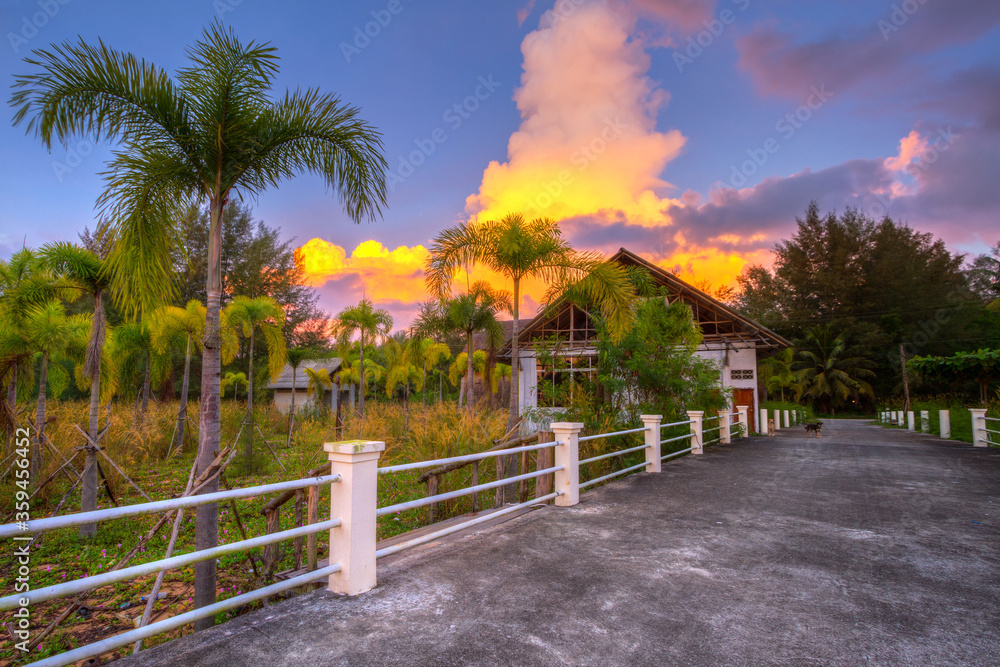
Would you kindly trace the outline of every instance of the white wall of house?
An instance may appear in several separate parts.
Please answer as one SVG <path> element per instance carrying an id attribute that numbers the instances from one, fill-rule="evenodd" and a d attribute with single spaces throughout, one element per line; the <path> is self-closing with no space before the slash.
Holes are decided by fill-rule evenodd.
<path id="1" fill-rule="evenodd" d="M 274 392 L 274 403 L 279 412 L 284 415 L 288 414 L 290 410 L 292 393 L 291 389 L 276 389 Z M 297 389 L 295 393 L 296 395 L 296 413 L 308 403 L 312 403 L 313 399 L 308 394 L 305 389 Z"/>
<path id="2" fill-rule="evenodd" d="M 759 401 L 756 376 L 757 359 L 756 350 L 753 346 L 736 348 L 731 344 L 727 345 L 723 343 L 710 343 L 701 345 L 696 352 L 697 356 L 716 362 L 719 368 L 723 387 L 730 388 L 748 389 L 753 391 L 753 403 L 751 407 L 755 414 L 759 414 Z"/>

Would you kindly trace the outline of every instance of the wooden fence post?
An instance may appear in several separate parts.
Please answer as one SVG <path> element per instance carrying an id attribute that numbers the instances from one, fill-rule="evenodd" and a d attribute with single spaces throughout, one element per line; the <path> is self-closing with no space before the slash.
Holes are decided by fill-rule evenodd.
<path id="1" fill-rule="evenodd" d="M 311 525 L 318 522 L 319 488 L 314 486 L 307 489 L 307 523 Z M 312 571 L 316 569 L 317 565 L 317 536 L 314 532 L 307 537 L 307 567 L 308 571 Z"/>
<path id="2" fill-rule="evenodd" d="M 554 453 L 552 447 L 547 447 L 542 449 L 536 450 L 536 470 L 543 470 L 554 466 Z M 536 498 L 552 493 L 554 489 L 554 472 L 546 475 L 536 478 Z M 554 442 L 555 439 L 553 431 L 540 431 L 538 435 L 539 439 L 539 444 Z"/>

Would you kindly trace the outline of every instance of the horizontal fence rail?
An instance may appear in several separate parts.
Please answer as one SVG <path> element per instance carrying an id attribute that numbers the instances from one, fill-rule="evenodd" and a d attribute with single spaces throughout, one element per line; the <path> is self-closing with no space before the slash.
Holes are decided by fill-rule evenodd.
<path id="1" fill-rule="evenodd" d="M 521 510 L 531 506 L 539 505 L 560 496 L 563 492 L 553 492 L 519 504 L 508 506 L 500 510 L 424 535 L 420 536 L 393 546 L 384 548 L 376 551 L 376 557 L 380 558 L 400 552 L 406 549 L 424 544 L 434 540 L 501 517 Z"/>
<path id="2" fill-rule="evenodd" d="M 288 580 L 276 583 L 263 588 L 209 605 L 154 623 L 45 659 L 31 663 L 26 667 L 58 667 L 77 662 L 168 631 L 182 627 L 197 620 L 204 618 L 274 595 L 297 588 L 340 571 L 342 566 L 337 563 Z"/>
<path id="3" fill-rule="evenodd" d="M 643 444 L 639 446 L 613 452 L 585 459 L 580 460 L 579 463 L 581 465 L 624 455 L 630 453 L 645 450 L 651 446 Z"/>
<path id="4" fill-rule="evenodd" d="M 689 448 L 668 454 L 661 457 L 661 461 L 676 457 L 693 451 L 694 447 L 689 447 Z"/>
<path id="5" fill-rule="evenodd" d="M 686 421 L 681 421 L 663 424 L 661 424 L 660 429 L 674 426 L 689 425 L 695 423 L 695 420 L 684 420 Z"/>
<path id="6" fill-rule="evenodd" d="M 692 433 L 688 433 L 682 435 L 670 438 L 665 439 L 660 441 L 660 445 L 672 442 L 691 438 L 696 434 Z"/>
<path id="7" fill-rule="evenodd" d="M 22 606 L 20 599 L 27 599 L 30 606 L 52 599 L 83 592 L 110 584 L 164 571 L 175 569 L 199 562 L 247 550 L 328 530 L 341 525 L 341 520 L 337 518 L 259 537 L 227 544 L 213 548 L 194 552 L 88 577 L 43 588 L 0 598 L 0 612 Z"/>
<path id="8" fill-rule="evenodd" d="M 564 444 L 557 441 L 511 448 L 445 458 L 378 468 L 378 474 L 385 474 L 425 468 L 434 467 L 456 463 L 473 462 L 493 457 L 537 450 Z"/>
<path id="9" fill-rule="evenodd" d="M 580 484 L 580 488 L 583 489 L 625 474 L 645 468 L 647 465 L 644 461 L 643 463 L 628 467 Z"/>
<path id="10" fill-rule="evenodd" d="M 423 498 L 376 509 L 376 516 L 383 516 L 396 513 L 463 496 L 516 483 L 522 480 L 527 480 L 564 470 L 564 466 L 557 466 L 534 472 L 511 477 L 450 492 L 435 495 Z"/>
<path id="11" fill-rule="evenodd" d="M 595 434 L 578 438 L 578 442 L 582 442 L 611 437 L 625 435 L 635 433 L 644 432 L 648 430 L 648 427 L 638 427 L 640 428 L 629 429 L 603 434 Z"/>
<path id="12" fill-rule="evenodd" d="M 61 528 L 71 527 L 146 514 L 151 514 L 260 495 L 278 491 L 297 490 L 339 482 L 339 476 L 330 475 L 326 476 L 310 478 L 183 497 L 166 500 L 65 515 L 0 526 L 0 539 L 28 533 L 38 533 Z"/>

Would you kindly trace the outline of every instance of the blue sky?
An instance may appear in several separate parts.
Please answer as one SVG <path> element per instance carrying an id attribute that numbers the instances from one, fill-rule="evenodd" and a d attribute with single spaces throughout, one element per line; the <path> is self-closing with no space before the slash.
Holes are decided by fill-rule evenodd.
<path id="1" fill-rule="evenodd" d="M 534 192 L 565 166 L 581 136 L 590 141 L 598 114 L 614 108 L 628 128 L 544 214 L 564 221 L 563 229 L 578 246 L 608 251 L 624 245 L 693 279 L 728 283 L 746 262 L 768 262 L 770 247 L 794 229 L 794 219 L 813 198 L 825 209 L 859 206 L 877 217 L 883 213 L 943 237 L 956 251 L 982 252 L 999 240 L 1000 90 L 1000 3 L 973 0 L 892 2 L 591 0 L 466 2 L 408 0 L 341 3 L 183 0 L 171 3 L 0 0 L 0 25 L 5 33 L 0 69 L 6 82 L 29 68 L 21 60 L 33 49 L 81 37 L 144 57 L 172 71 L 185 64 L 185 47 L 198 39 L 204 27 L 219 18 L 245 40 L 269 41 L 278 48 L 282 70 L 275 90 L 312 86 L 339 93 L 383 132 L 386 156 L 394 172 L 422 144 L 435 150 L 391 191 L 384 220 L 354 225 L 317 177 L 293 180 L 253 201 L 255 214 L 301 244 L 317 237 L 313 250 L 331 255 L 313 275 L 326 307 L 336 310 L 366 291 L 406 319 L 419 295 L 398 285 L 416 277 L 430 238 L 449 224 L 516 209 L 529 180 Z M 9 123 L 0 124 L 4 158 L 0 165 L 0 257 L 21 246 L 73 238 L 86 226 L 94 226 L 94 204 L 111 147 L 84 140 L 47 152 L 39 141 Z M 450 108 L 464 102 L 476 108 L 460 118 Z"/>

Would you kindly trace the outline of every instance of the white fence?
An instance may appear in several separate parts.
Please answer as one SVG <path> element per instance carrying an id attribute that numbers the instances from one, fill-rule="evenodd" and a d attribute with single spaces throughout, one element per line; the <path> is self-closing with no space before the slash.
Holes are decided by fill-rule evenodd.
<path id="1" fill-rule="evenodd" d="M 329 565 L 248 593 L 243 594 L 32 663 L 32 667 L 62 667 L 183 626 L 198 620 L 323 579 L 333 593 L 356 595 L 375 587 L 377 559 L 552 499 L 557 506 L 575 506 L 582 490 L 639 470 L 660 473 L 662 462 L 688 453 L 701 455 L 706 447 L 748 434 L 747 406 L 737 406 L 737 413 L 727 412 L 706 418 L 702 411 L 688 411 L 686 420 L 663 424 L 661 415 L 643 415 L 641 427 L 610 433 L 581 436 L 583 423 L 556 422 L 549 425 L 556 441 L 440 459 L 383 467 L 376 465 L 385 443 L 376 441 L 339 442 L 323 445 L 332 466 L 330 475 L 49 518 L 0 526 L 0 538 L 29 539 L 29 535 L 92 523 L 180 509 L 277 492 L 331 486 L 331 519 L 291 529 L 0 598 L 0 611 L 24 608 L 55 598 L 82 593 L 109 584 L 174 569 L 245 550 L 329 531 Z M 533 451 L 553 447 L 555 465 L 532 472 L 385 507 L 377 507 L 378 476 Z M 548 475 L 554 475 L 553 491 L 383 549 L 376 549 L 376 518 Z M 603 438 L 642 433 L 644 444 L 581 460 L 579 443 Z M 643 451 L 644 462 L 580 483 L 580 466 Z M 689 440 L 690 447 L 662 455 L 662 445 Z M 663 429 L 688 426 L 688 433 L 662 439 Z M 717 426 L 703 427 L 718 420 Z"/>
<path id="2" fill-rule="evenodd" d="M 988 417 L 986 408 L 969 408 L 972 428 L 973 445 L 977 447 L 1000 446 L 1000 418 Z M 919 427 L 915 411 L 892 410 L 894 411 L 879 411 L 878 420 L 882 425 L 889 426 L 906 427 L 909 431 L 930 433 L 930 411 L 924 410 L 919 412 Z M 951 439 L 951 429 L 950 410 L 939 410 L 939 436 L 943 439 Z"/>

